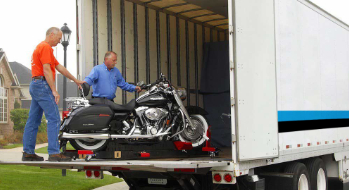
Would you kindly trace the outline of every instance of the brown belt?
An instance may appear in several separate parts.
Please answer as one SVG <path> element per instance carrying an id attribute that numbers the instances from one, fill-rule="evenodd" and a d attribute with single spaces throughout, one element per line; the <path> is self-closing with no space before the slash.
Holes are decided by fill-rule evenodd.
<path id="1" fill-rule="evenodd" d="M 32 77 L 32 79 L 41 79 L 45 80 L 45 77 L 43 76 L 34 76 L 36 77 Z"/>

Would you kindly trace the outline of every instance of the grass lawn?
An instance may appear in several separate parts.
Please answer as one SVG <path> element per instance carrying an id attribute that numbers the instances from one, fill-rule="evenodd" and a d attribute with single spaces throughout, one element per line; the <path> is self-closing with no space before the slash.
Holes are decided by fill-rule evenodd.
<path id="1" fill-rule="evenodd" d="M 47 147 L 48 146 L 44 147 L 43 147 L 35 150 L 35 153 L 39 153 L 48 154 Z M 68 143 L 66 149 L 69 150 L 76 150 L 70 145 L 72 144 Z"/>
<path id="2" fill-rule="evenodd" d="M 85 172 L 81 172 L 71 171 L 67 170 L 67 176 L 63 177 L 61 174 L 61 170 L 57 169 L 41 169 L 38 167 L 15 165 L 0 165 L 0 190 L 48 190 L 46 189 L 55 190 L 60 190 L 64 189 L 75 190 L 88 190 L 96 188 L 102 186 L 122 181 L 121 179 L 108 175 L 104 175 L 104 179 L 86 179 Z"/>
<path id="3" fill-rule="evenodd" d="M 22 144 L 10 144 L 12 145 L 8 145 L 1 147 L 4 149 L 10 149 L 14 148 L 21 147 L 24 145 Z"/>

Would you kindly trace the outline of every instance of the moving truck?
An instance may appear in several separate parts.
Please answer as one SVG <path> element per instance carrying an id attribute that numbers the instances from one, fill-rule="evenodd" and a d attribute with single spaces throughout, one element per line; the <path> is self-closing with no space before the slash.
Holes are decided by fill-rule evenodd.
<path id="1" fill-rule="evenodd" d="M 285 189 L 310 190 L 349 189 L 349 91 L 349 26 L 308 0 L 128 0 L 77 0 L 77 46 L 78 77 L 83 80 L 95 65 L 103 63 L 105 51 L 115 51 L 118 55 L 117 66 L 126 80 L 131 83 L 142 81 L 149 83 L 154 82 L 162 72 L 173 84 L 187 89 L 188 97 L 185 102 L 186 106 L 198 106 L 204 108 L 208 113 L 207 117 L 211 126 L 211 144 L 220 149 L 219 154 L 201 157 L 130 160 L 95 160 L 88 162 L 79 160 L 68 163 L 62 162 L 1 162 L 1 164 L 21 164 L 51 168 L 108 171 L 123 178 L 131 189 L 252 189 L 256 190 Z M 139 95 L 122 92 L 118 89 L 115 101 L 120 104 L 125 104 Z"/>

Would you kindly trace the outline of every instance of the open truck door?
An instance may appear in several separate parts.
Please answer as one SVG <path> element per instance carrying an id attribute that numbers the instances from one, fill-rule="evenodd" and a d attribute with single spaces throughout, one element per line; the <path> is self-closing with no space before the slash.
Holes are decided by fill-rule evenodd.
<path id="1" fill-rule="evenodd" d="M 278 157 L 278 129 L 276 83 L 275 34 L 275 21 L 274 0 L 262 0 L 258 1 L 252 0 L 232 0 L 232 17 L 234 32 L 234 40 L 230 40 L 233 46 L 234 56 L 230 56 L 231 62 L 233 61 L 235 66 L 235 78 L 230 80 L 235 80 L 235 91 L 232 95 L 232 98 L 235 94 L 235 109 L 232 106 L 232 114 L 235 111 L 235 121 L 237 137 L 237 158 L 239 161 L 263 158 L 269 158 Z"/>

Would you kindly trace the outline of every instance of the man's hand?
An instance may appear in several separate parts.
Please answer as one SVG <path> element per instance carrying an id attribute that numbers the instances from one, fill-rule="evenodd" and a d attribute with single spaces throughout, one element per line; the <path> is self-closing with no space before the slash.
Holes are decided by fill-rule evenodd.
<path id="1" fill-rule="evenodd" d="M 82 89 L 81 84 L 86 83 L 86 81 L 77 80 L 75 81 L 74 81 L 80 89 Z"/>
<path id="2" fill-rule="evenodd" d="M 141 92 L 142 90 L 140 86 L 136 86 L 136 88 L 135 88 L 137 92 Z"/>
<path id="3" fill-rule="evenodd" d="M 57 105 L 58 105 L 60 97 L 60 96 L 57 91 L 54 91 L 52 92 L 54 97 L 55 97 L 55 101 Z"/>

